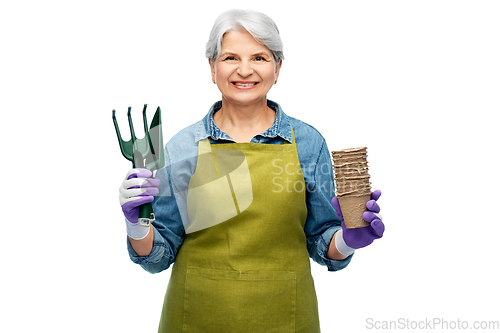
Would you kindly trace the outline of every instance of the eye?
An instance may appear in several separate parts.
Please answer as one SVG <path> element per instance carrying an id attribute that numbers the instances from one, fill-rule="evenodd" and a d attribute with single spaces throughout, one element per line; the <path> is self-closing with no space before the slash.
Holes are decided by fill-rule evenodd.
<path id="1" fill-rule="evenodd" d="M 224 57 L 224 61 L 234 61 L 236 58 L 233 56 L 229 56 L 225 58 Z"/>

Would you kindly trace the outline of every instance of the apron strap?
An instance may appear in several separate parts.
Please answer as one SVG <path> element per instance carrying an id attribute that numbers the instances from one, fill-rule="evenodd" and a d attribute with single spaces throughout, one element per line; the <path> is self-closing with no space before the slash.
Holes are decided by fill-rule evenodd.
<path id="1" fill-rule="evenodd" d="M 215 152 L 212 148 L 211 143 L 212 138 L 208 137 L 205 139 L 203 139 L 199 141 L 198 146 L 198 156 L 202 155 L 203 154 L 212 154 L 214 162 L 215 169 L 217 176 L 217 178 L 220 178 L 219 173 L 219 171 L 216 157 Z"/>
<path id="2" fill-rule="evenodd" d="M 210 137 L 208 137 L 208 138 L 200 140 L 198 143 L 198 155 L 201 155 L 205 153 L 209 153 L 211 152 Z"/>
<path id="3" fill-rule="evenodd" d="M 292 144 L 295 144 L 295 136 L 294 135 L 293 126 L 290 125 L 292 134 Z"/>

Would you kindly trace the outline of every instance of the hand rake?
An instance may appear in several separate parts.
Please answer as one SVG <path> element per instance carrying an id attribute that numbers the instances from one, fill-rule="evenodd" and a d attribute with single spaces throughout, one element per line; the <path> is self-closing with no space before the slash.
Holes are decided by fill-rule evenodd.
<path id="1" fill-rule="evenodd" d="M 161 111 L 159 106 L 148 129 L 146 114 L 147 103 L 143 110 L 143 118 L 145 137 L 140 139 L 136 138 L 131 116 L 131 107 L 128 108 L 128 119 L 131 135 L 130 141 L 124 141 L 121 136 L 115 114 L 115 110 L 112 111 L 112 116 L 121 151 L 124 157 L 128 160 L 132 162 L 133 168 L 145 168 L 151 171 L 157 170 L 163 167 L 165 163 L 163 145 L 163 139 L 161 121 Z M 149 226 L 155 220 L 154 211 L 150 202 L 139 207 L 139 216 L 138 223 L 143 226 Z"/>

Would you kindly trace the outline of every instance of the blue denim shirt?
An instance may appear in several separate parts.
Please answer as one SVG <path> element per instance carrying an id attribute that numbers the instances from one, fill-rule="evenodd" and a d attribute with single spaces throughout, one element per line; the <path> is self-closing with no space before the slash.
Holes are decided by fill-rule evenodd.
<path id="1" fill-rule="evenodd" d="M 184 226 L 183 221 L 187 221 L 186 199 L 189 182 L 195 171 L 198 153 L 198 141 L 210 137 L 213 144 L 235 142 L 229 136 L 215 125 L 212 115 L 222 107 L 222 101 L 217 101 L 210 109 L 207 115 L 201 120 L 177 133 L 165 146 L 166 165 L 155 174 L 161 181 L 158 194 L 153 203 L 156 220 L 153 224 L 154 236 L 152 252 L 147 256 L 138 256 L 128 241 L 128 249 L 131 260 L 151 273 L 158 273 L 168 268 L 175 261 L 176 255 L 184 239 Z M 319 264 L 327 266 L 329 271 L 341 270 L 349 264 L 352 255 L 343 260 L 330 260 L 326 255 L 331 240 L 335 232 L 340 229 L 340 222 L 331 203 L 334 193 L 333 172 L 330 154 L 325 140 L 315 128 L 297 119 L 287 116 L 276 102 L 268 100 L 268 106 L 276 112 L 274 124 L 266 131 L 253 137 L 250 142 L 266 144 L 283 144 L 285 140 L 292 143 L 292 127 L 295 138 L 299 160 L 306 186 L 307 216 L 304 230 L 307 240 L 307 246 L 310 257 Z"/>

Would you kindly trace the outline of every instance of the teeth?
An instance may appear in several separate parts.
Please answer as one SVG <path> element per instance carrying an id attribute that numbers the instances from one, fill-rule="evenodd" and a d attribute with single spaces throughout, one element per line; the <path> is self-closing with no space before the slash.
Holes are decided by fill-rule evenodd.
<path id="1" fill-rule="evenodd" d="M 256 83 L 250 83 L 246 84 L 240 83 L 234 83 L 234 85 L 240 86 L 244 86 L 244 87 L 248 86 L 252 86 L 258 84 Z"/>

